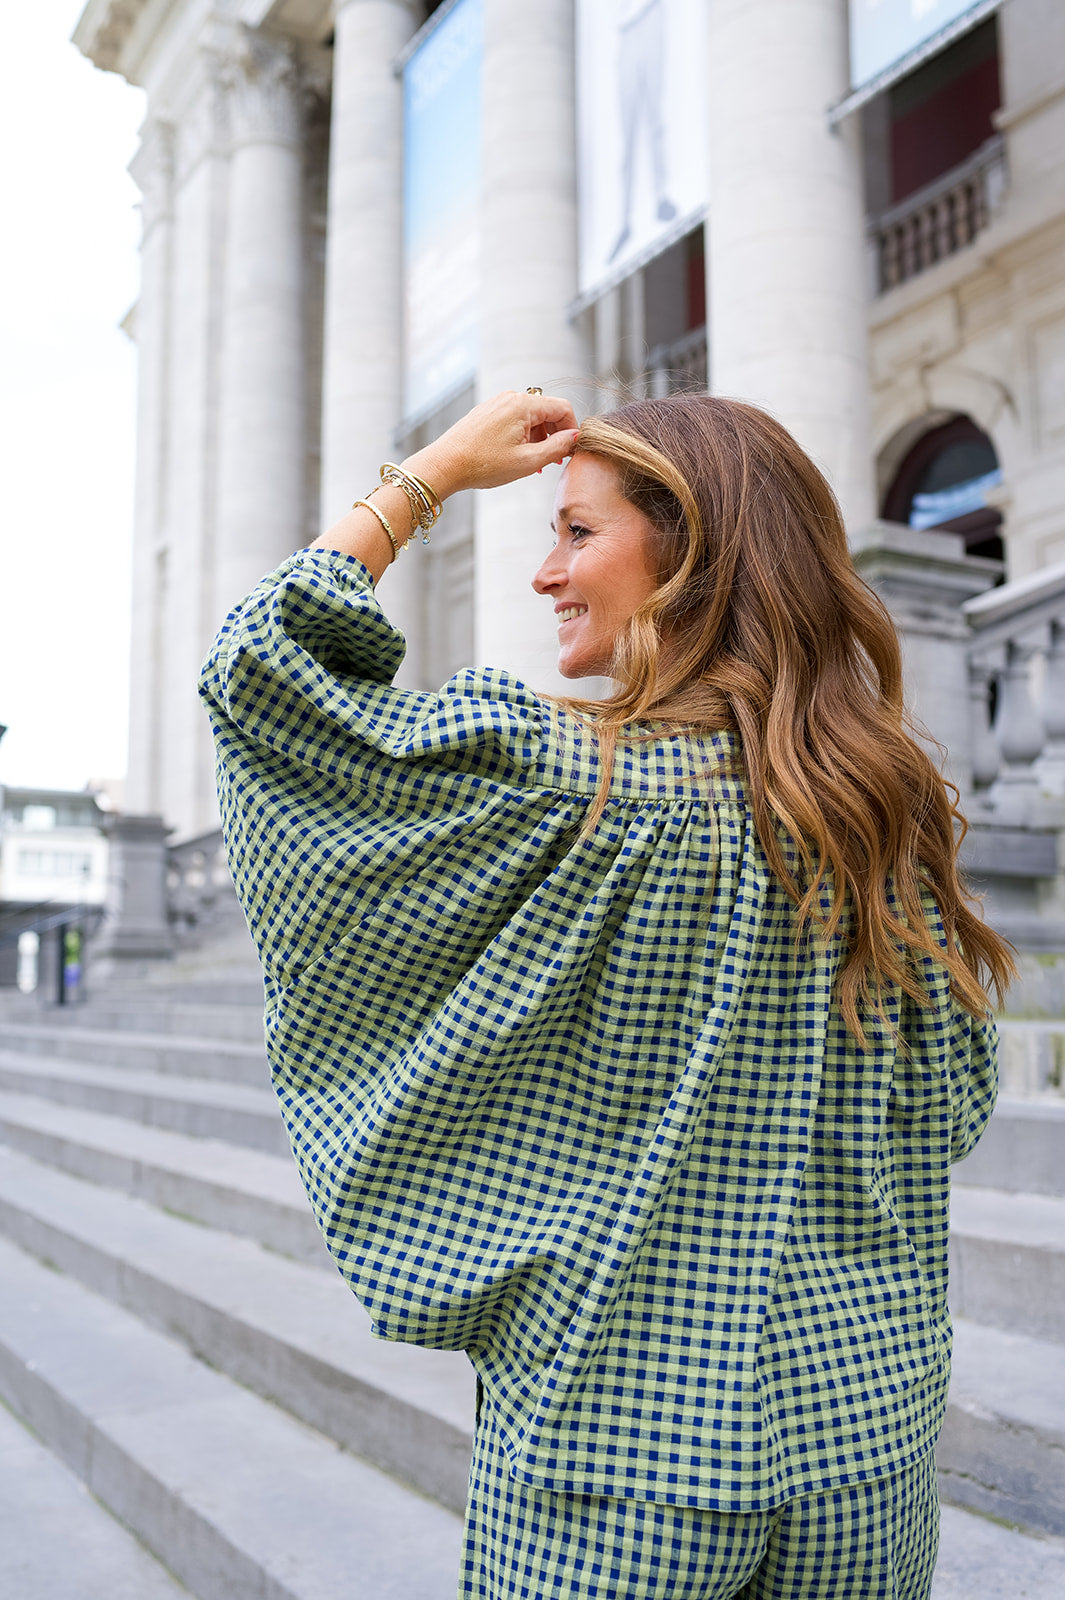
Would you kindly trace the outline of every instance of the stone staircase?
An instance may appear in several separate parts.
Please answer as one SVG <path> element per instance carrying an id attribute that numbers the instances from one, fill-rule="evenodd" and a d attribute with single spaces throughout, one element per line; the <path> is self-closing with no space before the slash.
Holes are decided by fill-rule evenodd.
<path id="1" fill-rule="evenodd" d="M 1062 1068 L 1065 1058 L 1065 1022 L 1009 1020 L 1000 1025 L 1002 1094 L 990 1125 L 973 1155 L 955 1168 L 952 1201 L 950 1302 L 955 1321 L 955 1351 L 950 1403 L 939 1447 L 941 1493 L 945 1499 L 1002 1520 L 1055 1535 L 1065 1535 L 1065 1097 Z"/>
<path id="2" fill-rule="evenodd" d="M 8 1000 L 0 1021 L 0 1398 L 161 1562 L 159 1594 L 191 1592 L 205 1600 L 451 1600 L 455 1592 L 474 1400 L 465 1356 L 380 1343 L 325 1253 L 299 1182 L 269 1084 L 255 987 L 206 984 L 109 994 L 86 1008 L 44 1011 Z M 28 1600 L 39 1592 L 29 1578 L 2 1593 Z M 55 1596 L 89 1600 L 79 1580 Z"/>
<path id="3" fill-rule="evenodd" d="M 24 1600 L 150 1600 L 188 1592 L 206 1600 L 449 1600 L 455 1591 L 473 1409 L 473 1381 L 464 1356 L 380 1343 L 325 1254 L 298 1180 L 268 1081 L 256 980 L 231 973 L 103 991 L 88 1006 L 48 1009 L 11 995 L 0 1006 L 0 1397 L 32 1435 L 0 1410 L 0 1504 L 27 1506 L 0 1545 L 0 1592 Z M 1059 1600 L 1065 1589 L 1065 1105 L 1056 1065 L 1065 1033 L 1044 1022 L 1009 1044 L 1006 1094 L 983 1145 L 956 1173 L 952 1297 L 957 1319 L 955 1377 L 941 1451 L 945 1535 L 934 1600 Z M 69 1507 L 69 1536 L 60 1552 L 42 1514 L 34 1523 L 33 1505 Z"/>

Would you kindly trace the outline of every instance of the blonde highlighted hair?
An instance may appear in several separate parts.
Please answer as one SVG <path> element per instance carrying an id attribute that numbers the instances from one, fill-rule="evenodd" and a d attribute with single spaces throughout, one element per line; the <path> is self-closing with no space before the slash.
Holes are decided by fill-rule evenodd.
<path id="1" fill-rule="evenodd" d="M 862 1012 L 882 1014 L 883 985 L 897 985 L 919 1004 L 927 1002 L 912 959 L 925 954 L 946 966 L 958 1002 L 975 1015 L 987 1010 L 989 988 L 1000 1001 L 1015 972 L 1008 945 L 975 914 L 958 873 L 957 852 L 966 824 L 928 755 L 911 735 L 905 718 L 900 650 L 891 616 L 853 568 L 840 509 L 824 477 L 780 423 L 752 406 L 704 394 L 633 403 L 582 424 L 577 447 L 615 467 L 622 495 L 652 524 L 658 586 L 620 633 L 612 669 L 617 691 L 606 700 L 565 702 L 595 719 L 604 776 L 586 825 L 593 830 L 604 810 L 618 733 L 629 724 L 650 722 L 739 732 L 755 827 L 771 868 L 797 906 L 799 927 L 818 922 L 829 937 L 845 927 L 848 941 L 837 994 L 846 1024 L 863 1043 Z M 927 926 L 921 890 L 935 898 L 946 932 L 945 950 Z M 799 858 L 798 872 L 789 865 L 788 840 Z"/>

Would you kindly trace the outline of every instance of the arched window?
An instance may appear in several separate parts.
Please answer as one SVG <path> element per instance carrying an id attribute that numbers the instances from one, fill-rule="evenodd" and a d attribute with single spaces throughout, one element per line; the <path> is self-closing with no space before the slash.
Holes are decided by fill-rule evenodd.
<path id="1" fill-rule="evenodd" d="M 920 529 L 959 533 L 964 539 L 968 554 L 1003 560 L 1002 513 L 987 499 L 1003 478 L 991 439 L 968 417 L 958 416 L 922 435 L 904 458 L 885 497 L 882 512 L 883 518 Z"/>

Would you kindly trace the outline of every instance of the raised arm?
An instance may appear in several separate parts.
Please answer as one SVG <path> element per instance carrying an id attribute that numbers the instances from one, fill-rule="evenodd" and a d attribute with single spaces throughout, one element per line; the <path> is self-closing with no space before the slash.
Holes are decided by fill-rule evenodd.
<path id="1" fill-rule="evenodd" d="M 572 454 L 577 434 L 576 418 L 569 402 L 555 397 L 506 390 L 474 408 L 432 444 L 408 457 L 401 466 L 428 484 L 441 502 L 463 489 L 496 487 L 529 475 Z M 376 583 L 395 557 L 392 545 L 378 516 L 364 506 L 356 505 L 309 548 L 335 550 L 356 557 L 368 569 Z M 402 488 L 384 483 L 366 493 L 390 525 L 401 546 L 414 531 L 410 505 Z"/>

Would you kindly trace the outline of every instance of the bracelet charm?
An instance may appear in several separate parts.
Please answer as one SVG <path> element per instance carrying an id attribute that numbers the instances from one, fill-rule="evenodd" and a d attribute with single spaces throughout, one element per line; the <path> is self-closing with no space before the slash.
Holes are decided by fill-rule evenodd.
<path id="1" fill-rule="evenodd" d="M 442 504 L 438 496 L 426 482 L 394 463 L 384 462 L 380 469 L 380 481 L 398 487 L 406 496 L 410 509 L 414 530 L 421 531 L 423 544 L 429 545 L 429 532 L 442 514 Z"/>

